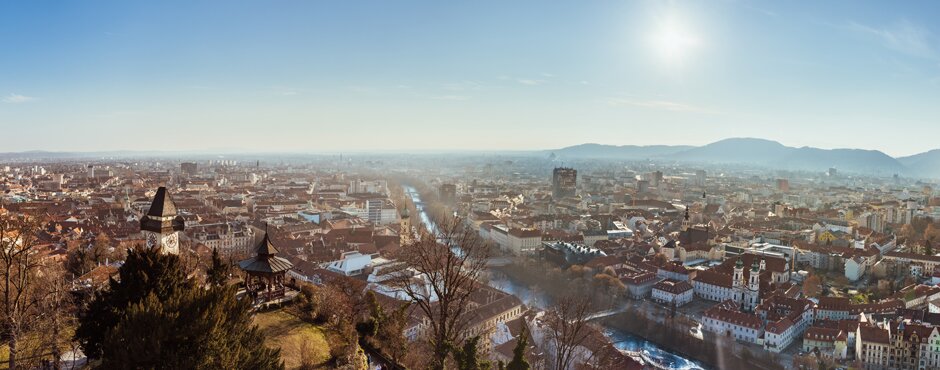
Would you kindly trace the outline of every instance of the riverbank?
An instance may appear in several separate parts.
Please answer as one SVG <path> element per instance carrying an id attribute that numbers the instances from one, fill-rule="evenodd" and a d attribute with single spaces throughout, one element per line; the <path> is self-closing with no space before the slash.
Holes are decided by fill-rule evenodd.
<path id="1" fill-rule="evenodd" d="M 719 368 L 713 363 L 709 362 L 710 358 L 691 351 L 679 341 L 670 341 L 665 338 L 676 338 L 681 337 L 670 328 L 666 329 L 659 325 L 644 325 L 643 320 L 637 320 L 635 314 L 621 313 L 601 320 L 602 325 L 613 331 L 608 335 L 615 341 L 625 337 L 628 342 L 635 338 L 640 338 L 644 341 L 652 344 L 661 349 L 678 355 L 686 359 L 690 359 L 696 362 L 699 368 L 706 369 Z M 625 350 L 640 351 L 645 350 L 642 345 L 638 346 L 634 345 L 634 348 L 620 348 Z"/>
<path id="2" fill-rule="evenodd" d="M 540 266 L 513 265 L 490 269 L 489 285 L 518 297 L 527 305 L 539 309 L 547 309 L 552 296 L 557 296 L 572 288 L 570 277 L 564 275 L 561 269 L 556 268 L 546 271 L 546 266 Z M 616 328 L 608 327 L 601 327 L 608 338 L 615 346 L 629 344 L 646 351 L 650 357 L 657 359 L 664 363 L 672 364 L 668 368 L 676 370 L 694 370 L 707 368 L 695 362 L 674 353 L 664 350 L 652 342 L 645 340 L 643 336 L 628 337 L 625 333 Z M 417 215 L 423 227 L 429 230 L 436 230 L 436 226 L 427 214 L 425 205 L 421 200 L 421 196 L 415 189 L 408 186 L 402 186 L 417 211 Z M 556 289 L 548 289 L 545 285 L 546 277 L 554 282 L 548 286 Z M 611 301 L 602 303 L 610 306 Z M 626 348 L 617 348 L 622 350 Z"/>
<path id="3" fill-rule="evenodd" d="M 643 353 L 660 365 L 673 370 L 709 370 L 713 367 L 706 366 L 698 360 L 694 360 L 692 355 L 677 349 L 668 349 L 664 346 L 653 342 L 642 337 L 615 329 L 609 325 L 604 325 L 604 333 L 613 343 L 616 348 L 622 351 L 635 352 Z"/>
<path id="4" fill-rule="evenodd" d="M 533 266 L 531 262 L 523 265 L 511 265 L 493 269 L 490 285 L 514 295 L 523 300 L 527 305 L 541 309 L 547 309 L 549 300 L 553 294 L 565 291 L 567 286 L 565 277 L 556 269 L 547 269 L 543 266 Z M 679 370 L 694 370 L 714 368 L 709 366 L 705 366 L 695 357 L 678 348 L 674 349 L 653 341 L 648 340 L 639 332 L 626 330 L 610 324 L 601 319 L 600 322 L 603 332 L 618 349 L 633 352 L 645 352 L 659 363 L 665 365 L 670 369 Z M 523 271 L 533 269 L 542 272 L 537 275 L 527 273 Z M 545 287 L 546 283 L 557 288 L 553 290 Z"/>
<path id="5" fill-rule="evenodd" d="M 714 336 L 707 332 L 704 340 L 696 338 L 690 335 L 688 327 L 666 317 L 661 324 L 646 315 L 650 314 L 631 309 L 625 312 L 613 315 L 600 321 L 605 327 L 621 331 L 648 341 L 669 352 L 680 354 L 684 357 L 692 359 L 704 367 L 716 369 L 751 369 L 784 370 L 782 366 L 763 352 L 753 352 L 747 349 L 735 350 L 735 344 L 731 339 Z"/>

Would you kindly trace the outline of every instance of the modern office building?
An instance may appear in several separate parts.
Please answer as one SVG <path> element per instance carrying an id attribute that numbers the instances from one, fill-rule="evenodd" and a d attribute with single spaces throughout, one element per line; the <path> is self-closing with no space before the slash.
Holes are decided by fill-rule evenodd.
<path id="1" fill-rule="evenodd" d="M 553 198 L 558 199 L 566 197 L 572 197 L 576 195 L 577 172 L 574 168 L 560 167 L 554 169 L 553 174 L 552 191 L 553 189 Z"/>

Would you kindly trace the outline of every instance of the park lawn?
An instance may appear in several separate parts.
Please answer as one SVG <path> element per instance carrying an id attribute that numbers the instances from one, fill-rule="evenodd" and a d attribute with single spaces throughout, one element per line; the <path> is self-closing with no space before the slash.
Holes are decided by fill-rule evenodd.
<path id="1" fill-rule="evenodd" d="M 327 339 L 329 332 L 319 326 L 305 322 L 299 318 L 281 310 L 256 314 L 253 321 L 265 335 L 265 343 L 268 347 L 281 349 L 281 357 L 287 369 L 295 369 L 301 366 L 305 358 L 312 364 L 322 367 L 330 358 L 330 346 Z"/>
<path id="2" fill-rule="evenodd" d="M 33 334 L 22 338 L 18 344 L 19 351 L 17 367 L 31 368 L 37 366 L 42 359 L 51 359 L 51 349 L 42 344 L 38 335 Z M 75 326 L 67 325 L 61 328 L 59 340 L 60 349 L 63 353 L 71 350 L 72 342 Z M 4 370 L 9 368 L 9 348 L 8 343 L 4 342 L 0 344 L 0 370 Z M 67 368 L 64 364 L 62 368 Z"/>

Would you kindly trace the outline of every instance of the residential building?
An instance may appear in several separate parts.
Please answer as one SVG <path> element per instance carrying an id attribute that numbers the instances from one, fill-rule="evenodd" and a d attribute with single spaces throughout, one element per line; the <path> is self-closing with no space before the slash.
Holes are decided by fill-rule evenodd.
<path id="1" fill-rule="evenodd" d="M 668 305 L 682 306 L 692 301 L 693 295 L 693 289 L 691 285 L 688 281 L 681 280 L 665 279 L 655 284 L 651 289 L 652 299 L 657 302 Z"/>

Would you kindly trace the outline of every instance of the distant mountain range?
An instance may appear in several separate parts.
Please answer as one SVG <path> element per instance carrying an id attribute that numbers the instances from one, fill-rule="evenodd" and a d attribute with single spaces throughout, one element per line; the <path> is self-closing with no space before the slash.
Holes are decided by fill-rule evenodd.
<path id="1" fill-rule="evenodd" d="M 809 147 L 788 147 L 776 141 L 752 138 L 730 138 L 702 146 L 670 146 L 662 145 L 640 146 L 621 146 L 594 144 L 582 144 L 549 151 L 560 158 L 595 158 L 637 160 L 651 159 L 720 164 L 735 164 L 761 166 L 771 168 L 793 170 L 822 171 L 832 168 L 844 172 L 873 175 L 891 175 L 896 174 L 913 177 L 940 178 L 940 149 L 905 157 L 895 158 L 876 150 L 848 149 L 824 149 Z"/>
<path id="2" fill-rule="evenodd" d="M 789 147 L 775 141 L 755 138 L 730 138 L 701 146 L 689 146 L 651 145 L 647 146 L 627 145 L 620 146 L 589 143 L 554 150 L 534 151 L 515 151 L 502 153 L 509 155 L 547 155 L 552 152 L 559 160 L 572 159 L 583 159 L 662 160 L 692 163 L 731 164 L 765 167 L 771 169 L 817 171 L 825 171 L 829 168 L 836 168 L 839 172 L 888 176 L 895 174 L 918 178 L 940 178 L 940 148 L 915 155 L 895 158 L 876 150 L 848 149 L 823 149 L 811 147 Z M 221 154 L 208 150 L 199 152 L 145 151 L 56 152 L 36 151 L 0 153 L 0 161 L 6 160 L 83 158 L 94 159 L 130 157 L 205 158 L 214 158 Z M 301 153 L 252 153 L 251 158 L 265 155 L 290 156 L 305 156 Z M 239 156 L 239 150 L 225 150 L 226 156 Z"/>

